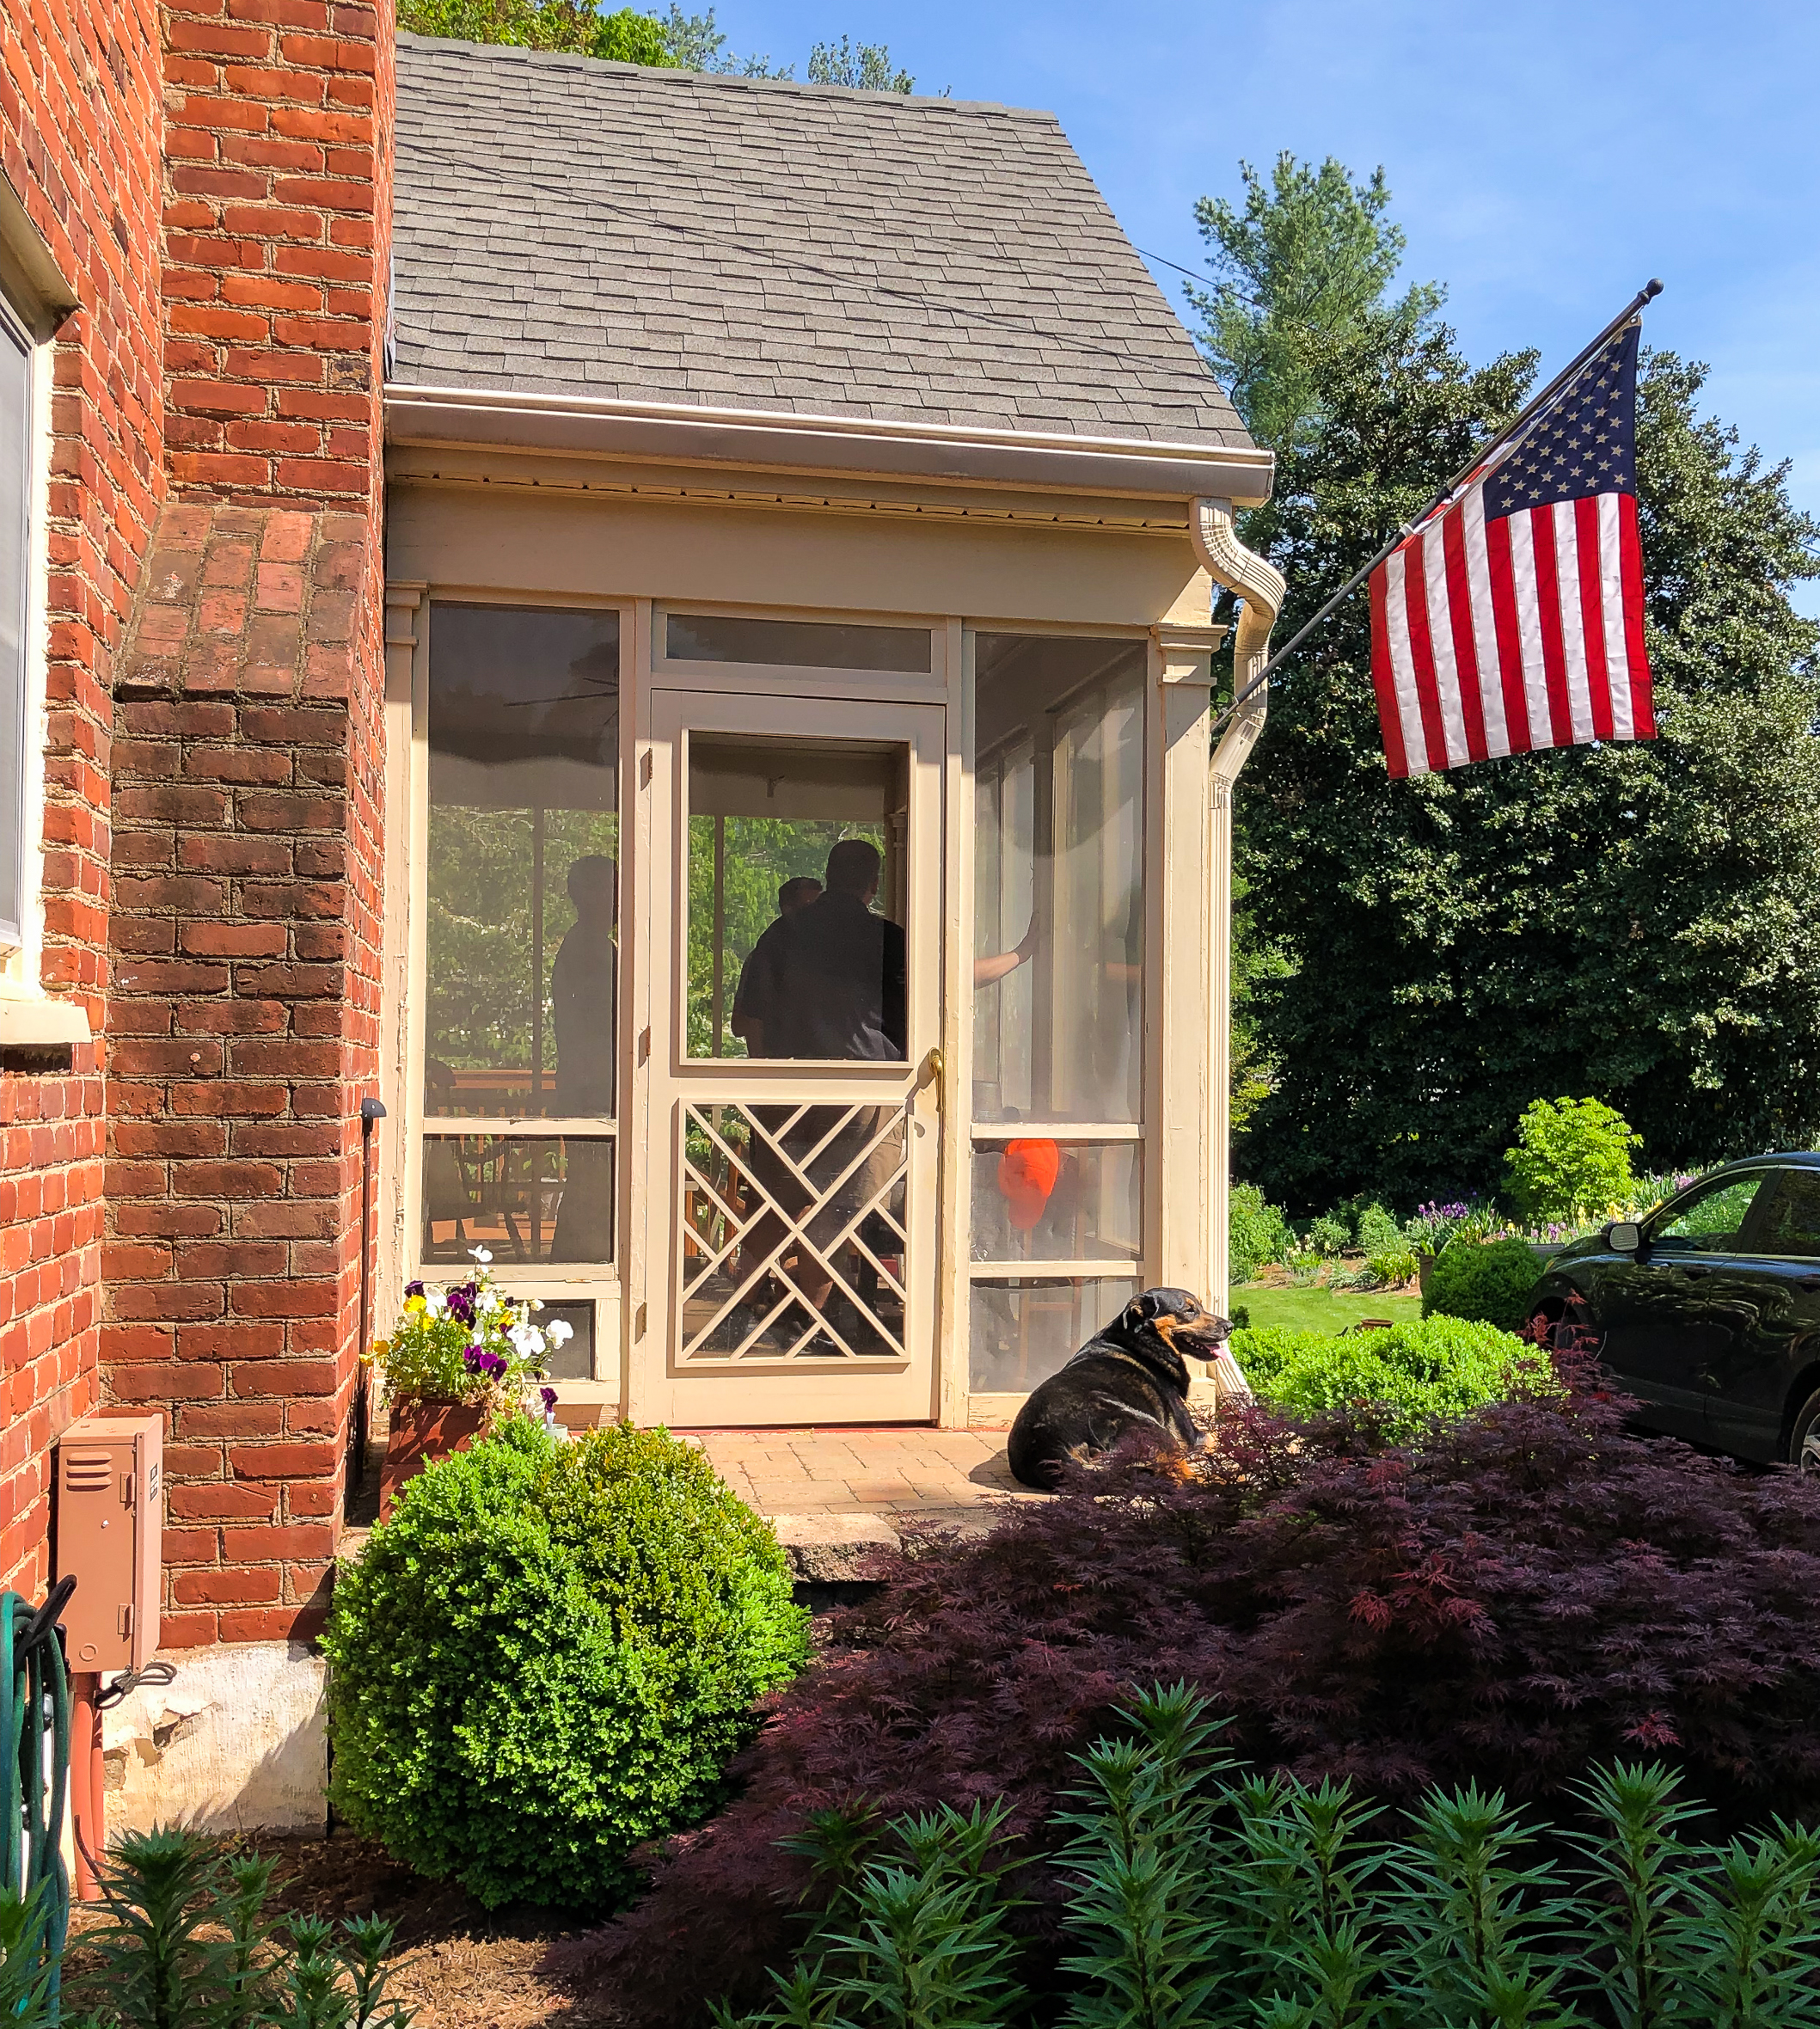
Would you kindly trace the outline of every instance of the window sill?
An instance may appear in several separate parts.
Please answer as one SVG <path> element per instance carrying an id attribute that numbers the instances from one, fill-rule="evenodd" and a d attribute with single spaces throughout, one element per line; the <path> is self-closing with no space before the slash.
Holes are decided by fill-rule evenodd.
<path id="1" fill-rule="evenodd" d="M 93 1038 L 85 1008 L 76 1001 L 40 997 L 10 997 L 0 993 L 0 1049 L 70 1047 L 89 1043 Z"/>

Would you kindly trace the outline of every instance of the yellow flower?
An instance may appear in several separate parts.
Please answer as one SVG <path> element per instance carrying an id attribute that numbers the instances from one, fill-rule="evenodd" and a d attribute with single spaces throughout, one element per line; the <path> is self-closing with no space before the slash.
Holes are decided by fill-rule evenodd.
<path id="1" fill-rule="evenodd" d="M 376 1361 L 383 1361 L 389 1352 L 389 1341 L 383 1339 L 374 1341 L 370 1352 L 365 1357 L 364 1364 L 370 1364 Z"/>
<path id="2" fill-rule="evenodd" d="M 405 1299 L 403 1309 L 408 1314 L 423 1313 L 426 1309 L 426 1301 L 422 1296 L 413 1296 Z"/>

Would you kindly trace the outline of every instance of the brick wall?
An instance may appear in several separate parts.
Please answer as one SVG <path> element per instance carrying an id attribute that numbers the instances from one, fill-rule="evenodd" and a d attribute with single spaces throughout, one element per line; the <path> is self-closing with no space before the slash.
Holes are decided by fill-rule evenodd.
<path id="1" fill-rule="evenodd" d="M 109 1062 L 104 1377 L 107 1400 L 168 1412 L 165 1646 L 307 1634 L 321 1618 L 335 1540 L 358 1354 L 359 1100 L 377 1088 L 383 739 L 381 368 L 390 165 L 390 17 L 334 0 L 178 0 L 166 16 L 165 394 L 171 487 L 117 680 Z"/>
<path id="2" fill-rule="evenodd" d="M 358 1296 L 358 1087 L 372 1080 L 358 944 L 360 770 L 349 763 L 367 523 L 353 515 L 188 502 L 167 509 L 116 703 L 114 992 L 111 1009 L 107 1361 L 112 1401 L 169 1407 L 166 1645 L 273 1637 L 306 1628 L 320 1611 L 340 1505 Z"/>
<path id="3" fill-rule="evenodd" d="M 48 990 L 80 996 L 99 1032 L 106 989 L 112 671 L 164 485 L 158 281 L 162 179 L 158 28 L 155 0 L 118 0 L 101 9 L 83 0 L 36 0 L 30 9 L 0 9 L 0 166 L 81 303 L 55 337 L 48 480 L 42 981 Z M 97 1389 L 102 1128 L 99 1051 L 83 1048 L 68 1076 L 0 1075 L 0 1584 L 37 1592 L 47 1578 L 47 1448 L 58 1431 L 95 1403 Z"/>

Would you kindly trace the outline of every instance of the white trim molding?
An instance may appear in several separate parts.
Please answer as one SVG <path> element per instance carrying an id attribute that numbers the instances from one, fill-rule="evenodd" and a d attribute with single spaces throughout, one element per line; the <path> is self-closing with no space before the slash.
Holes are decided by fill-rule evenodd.
<path id="1" fill-rule="evenodd" d="M 511 448 L 720 466 L 844 472 L 968 483 L 1031 486 L 1092 493 L 1193 498 L 1216 492 L 1247 507 L 1268 499 L 1274 475 L 1274 455 L 1251 446 L 1110 438 L 954 425 L 478 389 L 394 385 L 386 389 L 386 434 L 392 444 Z"/>
<path id="2" fill-rule="evenodd" d="M 1235 783 L 1260 733 L 1267 714 L 1268 691 L 1261 689 L 1238 708 L 1213 752 L 1210 767 L 1213 874 L 1209 945 L 1210 1080 L 1208 1137 L 1211 1188 L 1208 1301 L 1218 1310 L 1229 1303 L 1229 1216 L 1230 1187 L 1231 947 L 1233 803 Z M 1284 579 L 1267 561 L 1246 549 L 1236 536 L 1230 500 L 1204 498 L 1194 502 L 1189 528 L 1198 555 L 1213 578 L 1241 599 L 1234 646 L 1235 696 L 1241 696 L 1264 664 L 1269 635 L 1284 595 Z M 1229 1359 L 1220 1378 L 1244 1385 Z"/>

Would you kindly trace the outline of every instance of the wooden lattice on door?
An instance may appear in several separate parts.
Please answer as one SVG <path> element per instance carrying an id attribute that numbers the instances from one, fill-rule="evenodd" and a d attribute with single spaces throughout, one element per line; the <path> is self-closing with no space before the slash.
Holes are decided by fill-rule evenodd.
<path id="1" fill-rule="evenodd" d="M 836 1104 L 787 1100 L 765 1104 L 686 1104 L 677 1227 L 682 1251 L 678 1354 L 689 1364 L 904 1360 L 907 1356 L 905 1319 L 909 1241 L 905 1211 L 910 1105 Z"/>

